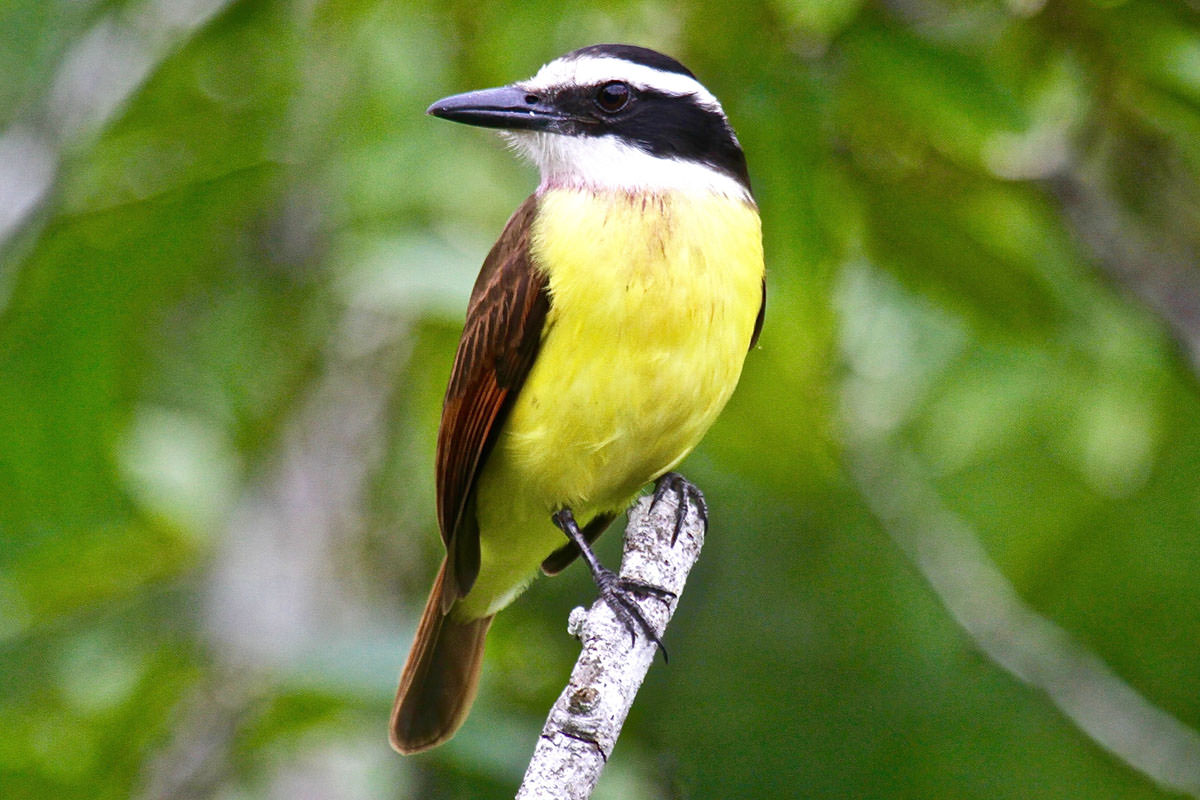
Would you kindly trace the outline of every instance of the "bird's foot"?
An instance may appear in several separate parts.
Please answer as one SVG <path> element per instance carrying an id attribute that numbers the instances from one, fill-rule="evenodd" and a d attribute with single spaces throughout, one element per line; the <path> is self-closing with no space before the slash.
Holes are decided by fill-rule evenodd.
<path id="1" fill-rule="evenodd" d="M 553 522 L 579 547 L 584 560 L 591 572 L 600 596 L 631 635 L 635 644 L 639 630 L 658 646 L 663 655 L 664 661 L 668 658 L 666 649 L 657 633 L 646 619 L 633 595 L 638 594 L 656 597 L 666 603 L 676 598 L 675 594 L 659 587 L 620 578 L 615 572 L 601 565 L 579 528 L 570 509 L 565 508 L 552 515 Z"/>
<path id="2" fill-rule="evenodd" d="M 703 494 L 700 489 L 678 472 L 667 472 L 658 478 L 651 505 L 652 510 L 669 491 L 675 493 L 678 502 L 674 529 L 671 544 L 674 545 L 683 527 L 690 508 L 693 503 L 703 525 L 707 530 L 708 520 L 708 508 Z"/>
<path id="3" fill-rule="evenodd" d="M 634 594 L 652 595 L 666 603 L 675 598 L 675 594 L 666 590 L 640 583 L 621 579 L 612 571 L 602 567 L 600 572 L 594 576 L 599 594 L 617 618 L 631 634 L 631 642 L 635 644 L 639 630 L 651 641 L 657 645 L 663 654 L 664 661 L 668 660 L 667 650 L 657 633 L 645 617 L 637 603 Z"/>

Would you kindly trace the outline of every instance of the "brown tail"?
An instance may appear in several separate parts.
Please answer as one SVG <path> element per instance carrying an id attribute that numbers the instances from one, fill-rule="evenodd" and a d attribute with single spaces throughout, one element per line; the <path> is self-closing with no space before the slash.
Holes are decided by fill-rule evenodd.
<path id="1" fill-rule="evenodd" d="M 390 743 L 401 754 L 417 753 L 438 745 L 451 738 L 467 716 L 477 691 L 486 634 L 490 626 L 493 615 L 461 623 L 442 613 L 442 597 L 446 566 L 444 562 L 434 584 L 418 627 L 410 653 L 401 674 L 390 722 Z"/>

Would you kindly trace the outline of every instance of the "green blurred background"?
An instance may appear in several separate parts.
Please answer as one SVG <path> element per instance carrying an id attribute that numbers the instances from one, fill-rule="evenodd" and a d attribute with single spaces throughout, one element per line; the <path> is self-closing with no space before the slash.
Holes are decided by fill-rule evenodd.
<path id="1" fill-rule="evenodd" d="M 459 737 L 430 754 L 402 760 L 387 748 L 385 727 L 396 677 L 440 552 L 433 511 L 432 453 L 440 402 L 471 281 L 490 243 L 537 178 L 491 134 L 427 118 L 423 108 L 444 94 L 506 83 L 575 46 L 615 40 L 652 46 L 679 57 L 722 99 L 746 149 L 764 221 L 770 291 L 766 327 L 733 402 L 684 471 L 707 491 L 713 513 L 708 545 L 667 639 L 673 660 L 655 664 L 597 793 L 598 798 L 1147 798 L 1200 796 L 1200 3 L 1164 0 L 619 2 L 299 0 L 5 0 L 0 15 L 0 797 L 17 798 L 509 798 L 578 648 L 565 632 L 568 609 L 594 596 L 585 570 L 540 582 L 494 625 L 480 700 Z M 611 532 L 600 550 L 613 561 L 619 537 Z"/>

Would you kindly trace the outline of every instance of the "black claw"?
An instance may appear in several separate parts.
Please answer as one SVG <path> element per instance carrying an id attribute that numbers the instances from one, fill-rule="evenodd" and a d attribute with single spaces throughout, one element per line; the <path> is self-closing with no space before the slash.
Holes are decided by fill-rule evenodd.
<path id="1" fill-rule="evenodd" d="M 652 641 L 662 648 L 661 641 L 642 613 L 639 607 L 630 595 L 634 590 L 610 570 L 604 569 L 600 574 L 597 580 L 600 595 L 618 618 L 631 633 L 631 644 L 636 644 L 638 628 Z"/>
<path id="2" fill-rule="evenodd" d="M 621 588 L 627 591 L 652 597 L 661 601 L 665 604 L 669 605 L 671 601 L 677 599 L 677 594 L 669 590 L 653 585 L 627 579 L 619 579 L 618 582 Z"/>
<path id="3" fill-rule="evenodd" d="M 691 503 L 694 504 L 703 525 L 707 530 L 708 518 L 707 504 L 702 491 L 678 472 L 669 472 L 662 475 L 657 481 L 651 506 L 652 510 L 668 492 L 674 492 L 678 501 L 674 528 L 671 543 L 674 546 L 685 522 Z"/>
<path id="4" fill-rule="evenodd" d="M 644 616 L 631 595 L 638 592 L 657 597 L 665 602 L 675 598 L 675 594 L 667 590 L 632 581 L 622 580 L 617 574 L 601 565 L 579 528 L 570 509 L 566 508 L 552 514 L 552 521 L 580 548 L 581 554 L 591 571 L 601 597 L 631 634 L 631 643 L 636 644 L 639 628 L 663 653 L 664 663 L 668 660 L 667 651 L 660 638 Z"/>

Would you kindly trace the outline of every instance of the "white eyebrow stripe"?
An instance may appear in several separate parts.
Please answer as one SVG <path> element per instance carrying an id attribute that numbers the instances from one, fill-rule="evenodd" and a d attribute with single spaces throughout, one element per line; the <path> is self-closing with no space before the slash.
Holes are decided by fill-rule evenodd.
<path id="1" fill-rule="evenodd" d="M 719 113 L 724 113 L 719 102 L 701 83 L 686 74 L 662 71 L 615 57 L 584 56 L 579 58 L 559 59 L 546 64 L 530 79 L 518 82 L 516 86 L 533 91 L 543 91 L 562 86 L 592 86 L 615 80 L 623 81 L 637 88 L 656 91 L 675 96 L 692 96 L 701 105 Z"/>

